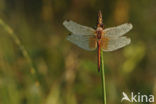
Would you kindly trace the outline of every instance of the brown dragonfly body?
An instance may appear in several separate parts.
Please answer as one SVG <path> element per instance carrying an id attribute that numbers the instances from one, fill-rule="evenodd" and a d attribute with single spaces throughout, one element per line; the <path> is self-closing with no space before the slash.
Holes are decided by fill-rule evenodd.
<path id="1" fill-rule="evenodd" d="M 102 16 L 101 11 L 99 11 L 98 16 L 98 20 L 96 32 L 97 44 L 98 52 L 97 50 L 98 60 L 98 71 L 100 71 L 101 61 L 101 55 L 100 57 L 101 53 L 100 55 L 101 49 L 101 39 L 103 32 L 103 26 L 104 28 L 102 21 Z"/>

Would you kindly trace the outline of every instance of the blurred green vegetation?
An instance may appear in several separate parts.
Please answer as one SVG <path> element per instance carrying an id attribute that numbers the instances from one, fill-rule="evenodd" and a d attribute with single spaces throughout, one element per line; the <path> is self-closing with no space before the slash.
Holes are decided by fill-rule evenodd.
<path id="1" fill-rule="evenodd" d="M 128 93 L 133 92 L 140 92 L 144 94 L 152 94 L 156 95 L 156 28 L 156 0 L 86 0 L 0 0 L 0 18 L 3 22 L 0 22 L 0 104 L 102 104 L 102 95 L 100 74 L 97 71 L 97 58 L 96 52 L 89 52 L 79 48 L 69 42 L 65 39 L 69 32 L 62 26 L 63 20 L 70 19 L 87 26 L 95 27 L 97 20 L 97 13 L 99 9 L 102 11 L 104 23 L 106 28 L 124 23 L 125 22 L 131 22 L 135 27 L 127 35 L 132 38 L 132 42 L 129 46 L 114 52 L 104 53 L 106 76 L 107 102 L 109 104 L 120 104 L 123 91 Z M 7 24 L 12 31 L 6 29 Z"/>

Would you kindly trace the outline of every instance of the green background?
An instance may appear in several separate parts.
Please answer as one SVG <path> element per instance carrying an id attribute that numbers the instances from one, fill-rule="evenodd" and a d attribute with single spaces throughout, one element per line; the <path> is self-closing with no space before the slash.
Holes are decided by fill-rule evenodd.
<path id="1" fill-rule="evenodd" d="M 102 88 L 100 74 L 97 70 L 97 52 L 88 52 L 74 45 L 65 39 L 69 32 L 62 24 L 65 19 L 70 19 L 86 26 L 95 27 L 97 23 L 97 16 L 98 10 L 101 10 L 103 15 L 103 20 L 105 28 L 122 24 L 122 23 L 129 22 L 133 24 L 133 29 L 126 35 L 132 39 L 131 44 L 123 48 L 113 52 L 108 52 L 104 53 L 105 70 L 106 78 L 107 104 L 121 104 L 122 93 L 123 91 L 129 95 L 132 91 L 136 94 L 139 92 L 144 95 L 156 95 L 156 18 L 156 0 L 0 0 L 0 76 L 0 104 L 102 104 Z M 125 101 L 122 103 L 129 104 L 129 102 Z M 13 33 L 8 29 L 12 28 Z M 7 29 L 7 24 L 10 28 Z"/>

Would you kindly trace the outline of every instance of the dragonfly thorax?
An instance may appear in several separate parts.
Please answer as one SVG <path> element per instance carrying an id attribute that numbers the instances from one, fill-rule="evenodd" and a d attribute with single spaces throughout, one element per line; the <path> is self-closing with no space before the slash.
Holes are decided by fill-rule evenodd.
<path id="1" fill-rule="evenodd" d="M 101 39 L 102 33 L 103 35 L 103 28 L 99 27 L 98 27 L 96 31 L 96 37 L 98 40 Z"/>

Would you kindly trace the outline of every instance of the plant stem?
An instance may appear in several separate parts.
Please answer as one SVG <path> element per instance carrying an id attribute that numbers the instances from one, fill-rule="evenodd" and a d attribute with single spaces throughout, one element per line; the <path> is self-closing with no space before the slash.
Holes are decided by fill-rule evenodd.
<path id="1" fill-rule="evenodd" d="M 27 51 L 24 46 L 25 45 L 22 45 L 20 40 L 14 32 L 10 26 L 9 28 L 9 24 L 8 26 L 1 18 L 0 20 L 0 24 L 4 29 L 7 33 L 8 31 L 8 35 L 13 39 L 16 44 L 20 49 L 22 51 L 23 55 L 26 59 L 28 63 L 30 66 L 30 71 L 32 75 L 36 75 L 34 76 L 39 79 L 36 80 L 39 80 L 39 81 L 36 82 L 40 83 L 40 82 L 39 77 L 39 75 L 36 68 L 33 66 L 33 63 Z"/>
<path id="2" fill-rule="evenodd" d="M 100 57 L 101 55 L 101 67 L 100 71 L 101 69 L 101 73 L 102 85 L 102 91 L 103 99 L 103 103 L 106 104 L 106 91 L 105 78 L 104 65 L 103 52 L 101 48 L 100 52 L 101 51 L 100 55 L 101 53 Z"/>

